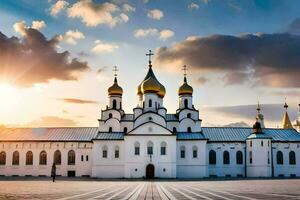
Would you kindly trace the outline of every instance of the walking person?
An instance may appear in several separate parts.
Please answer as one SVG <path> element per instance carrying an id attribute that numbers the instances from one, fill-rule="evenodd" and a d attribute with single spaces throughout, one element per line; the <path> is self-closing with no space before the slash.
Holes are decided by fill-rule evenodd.
<path id="1" fill-rule="evenodd" d="M 56 174 L 56 167 L 55 163 L 53 163 L 51 171 L 51 177 L 53 178 L 53 182 L 55 182 Z"/>

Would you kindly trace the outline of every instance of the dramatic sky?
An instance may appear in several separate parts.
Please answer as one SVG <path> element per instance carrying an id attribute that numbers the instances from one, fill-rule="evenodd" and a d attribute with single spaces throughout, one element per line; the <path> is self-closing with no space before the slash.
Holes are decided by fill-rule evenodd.
<path id="1" fill-rule="evenodd" d="M 118 66 L 118 80 L 124 91 L 123 100 L 124 109 L 131 113 L 133 107 L 137 105 L 136 88 L 147 72 L 147 58 L 144 54 L 151 48 L 154 52 L 154 69 L 159 81 L 165 85 L 167 92 L 163 102 L 170 113 L 174 113 L 178 105 L 177 89 L 183 80 L 182 65 L 188 65 L 188 81 L 194 88 L 194 104 L 199 110 L 204 126 L 237 125 L 252 125 L 255 119 L 256 105 L 259 100 L 268 127 L 280 126 L 284 110 L 283 105 L 286 97 L 289 107 L 289 113 L 292 120 L 296 120 L 300 93 L 300 1 L 296 0 L 152 0 L 112 0 L 108 1 L 88 0 L 21 0 L 15 1 L 1 0 L 0 8 L 0 123 L 9 126 L 97 126 L 97 119 L 107 103 L 107 89 L 113 82 L 113 66 Z"/>

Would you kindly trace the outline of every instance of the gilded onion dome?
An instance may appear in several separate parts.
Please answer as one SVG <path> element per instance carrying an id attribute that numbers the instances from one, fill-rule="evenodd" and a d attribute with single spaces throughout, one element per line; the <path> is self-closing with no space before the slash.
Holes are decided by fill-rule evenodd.
<path id="1" fill-rule="evenodd" d="M 165 87 L 161 84 L 160 83 L 160 88 L 158 93 L 157 93 L 160 98 L 163 98 L 165 96 L 166 92 Z"/>
<path id="2" fill-rule="evenodd" d="M 115 76 L 114 83 L 111 87 L 108 88 L 108 92 L 109 96 L 116 95 L 122 96 L 123 92 L 123 90 L 118 84 L 117 79 Z"/>
<path id="3" fill-rule="evenodd" d="M 193 93 L 193 89 L 187 82 L 187 80 L 185 76 L 184 79 L 184 83 L 179 87 L 178 94 L 181 95 L 192 95 Z"/>

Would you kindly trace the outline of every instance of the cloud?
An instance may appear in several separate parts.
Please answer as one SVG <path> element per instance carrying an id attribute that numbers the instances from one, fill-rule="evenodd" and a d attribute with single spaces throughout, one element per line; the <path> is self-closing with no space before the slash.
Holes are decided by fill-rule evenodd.
<path id="1" fill-rule="evenodd" d="M 172 30 L 168 29 L 163 29 L 165 30 L 160 31 L 159 36 L 160 39 L 165 41 L 166 40 L 174 36 L 174 32 Z"/>
<path id="2" fill-rule="evenodd" d="M 300 36 L 283 33 L 275 34 L 245 34 L 240 36 L 220 35 L 215 35 L 204 37 L 190 37 L 183 41 L 177 43 L 170 47 L 162 47 L 157 50 L 156 55 L 156 61 L 160 66 L 169 67 L 177 67 L 185 64 L 189 66 L 192 71 L 200 71 L 204 73 L 213 72 L 217 72 L 225 74 L 224 81 L 228 84 L 237 84 L 253 82 L 258 85 L 277 87 L 300 87 L 299 75 L 300 71 Z"/>
<path id="3" fill-rule="evenodd" d="M 150 28 L 146 29 L 138 29 L 134 31 L 134 36 L 137 38 L 139 38 L 151 36 L 158 36 L 158 38 L 164 41 L 174 36 L 174 32 L 172 30 L 168 29 L 164 29 L 160 31 L 157 29 L 153 28 Z"/>
<path id="4" fill-rule="evenodd" d="M 94 53 L 98 54 L 105 53 L 110 53 L 114 51 L 119 48 L 119 46 L 115 44 L 105 43 L 99 40 L 96 40 L 95 42 L 95 46 L 93 47 L 91 51 Z"/>
<path id="5" fill-rule="evenodd" d="M 119 14 L 117 14 L 119 10 L 120 10 L 118 6 L 112 3 L 107 2 L 103 3 L 95 3 L 91 0 L 81 0 L 83 1 L 79 1 L 71 6 L 68 10 L 68 16 L 72 18 L 78 18 L 87 26 L 94 27 L 98 25 L 110 25 L 108 26 L 113 27 L 119 24 L 126 23 L 129 19 L 127 15 L 123 13 Z"/>
<path id="6" fill-rule="evenodd" d="M 35 120 L 25 125 L 28 127 L 70 127 L 77 126 L 78 124 L 77 122 L 71 119 L 62 118 L 55 116 L 43 116 L 39 119 Z"/>
<path id="7" fill-rule="evenodd" d="M 164 17 L 164 15 L 162 11 L 158 9 L 152 9 L 154 10 L 150 10 L 147 15 L 148 17 L 155 20 L 159 20 Z"/>
<path id="8" fill-rule="evenodd" d="M 133 12 L 137 9 L 136 8 L 126 3 L 125 4 L 124 3 L 122 7 L 124 12 Z"/>
<path id="9" fill-rule="evenodd" d="M 190 3 L 188 6 L 189 9 L 191 10 L 195 10 L 199 9 L 199 5 L 195 3 Z"/>
<path id="10" fill-rule="evenodd" d="M 82 104 L 96 104 L 99 102 L 95 101 L 82 99 L 74 98 L 61 98 L 63 99 L 58 99 L 56 100 L 60 100 L 66 103 Z"/>
<path id="11" fill-rule="evenodd" d="M 203 77 L 198 77 L 200 78 L 196 79 L 195 83 L 198 85 L 202 85 L 206 83 L 208 81 L 207 78 Z"/>
<path id="12" fill-rule="evenodd" d="M 30 28 L 37 29 L 35 30 L 40 30 L 45 27 L 46 27 L 46 25 L 44 21 L 32 21 L 32 26 L 30 27 L 26 25 L 25 21 L 18 21 L 20 22 L 16 22 L 13 26 L 13 27 L 15 31 L 16 32 L 23 36 L 26 35 L 26 30 Z"/>
<path id="13" fill-rule="evenodd" d="M 22 27 L 21 31 L 24 37 L 20 38 L 14 37 L 8 38 L 7 36 L 0 32 L 0 80 L 8 82 L 15 85 L 28 87 L 36 83 L 45 83 L 52 79 L 61 80 L 77 80 L 80 74 L 81 73 L 89 69 L 87 62 L 80 61 L 76 58 L 71 58 L 69 51 L 57 52 L 56 46 L 59 42 L 56 36 L 49 40 L 40 32 L 35 29 Z M 20 28 L 21 26 L 16 26 Z"/>
<path id="14" fill-rule="evenodd" d="M 77 30 L 73 31 L 75 30 L 70 30 L 65 33 L 66 34 L 60 35 L 58 36 L 58 40 L 65 42 L 69 44 L 77 44 L 77 40 L 84 39 L 85 37 L 83 33 Z"/>
<path id="15" fill-rule="evenodd" d="M 53 16 L 55 16 L 61 11 L 65 9 L 69 4 L 67 1 L 62 0 L 58 0 L 55 4 L 51 6 L 50 10 L 50 14 Z"/>
<path id="16" fill-rule="evenodd" d="M 240 121 L 241 122 L 236 122 L 225 125 L 223 126 L 226 127 L 250 127 L 246 122 Z"/>

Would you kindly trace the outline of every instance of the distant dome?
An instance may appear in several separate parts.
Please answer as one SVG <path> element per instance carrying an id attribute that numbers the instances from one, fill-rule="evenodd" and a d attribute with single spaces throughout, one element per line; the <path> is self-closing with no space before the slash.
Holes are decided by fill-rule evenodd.
<path id="1" fill-rule="evenodd" d="M 262 129 L 260 121 L 259 123 L 257 120 L 253 126 L 253 129 L 254 133 L 262 133 Z"/>
<path id="2" fill-rule="evenodd" d="M 193 93 L 193 89 L 187 82 L 186 77 L 184 77 L 184 83 L 180 86 L 178 91 L 178 95 L 192 95 Z"/>
<path id="3" fill-rule="evenodd" d="M 110 87 L 108 88 L 108 92 L 109 96 L 113 95 L 117 95 L 122 96 L 123 92 L 123 89 L 119 86 L 117 82 L 117 78 L 114 79 L 114 84 Z"/>

